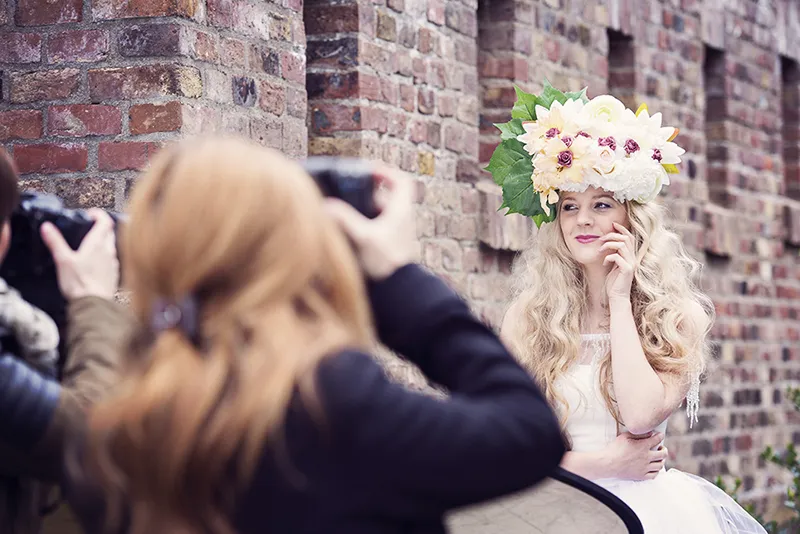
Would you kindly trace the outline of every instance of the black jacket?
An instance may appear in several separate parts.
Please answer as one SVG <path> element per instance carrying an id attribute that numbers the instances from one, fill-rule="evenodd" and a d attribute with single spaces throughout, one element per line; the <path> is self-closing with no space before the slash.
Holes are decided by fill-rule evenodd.
<path id="1" fill-rule="evenodd" d="M 450 397 L 443 400 L 413 392 L 389 381 L 373 357 L 356 351 L 346 351 L 324 360 L 317 371 L 317 392 L 325 415 L 322 421 L 311 417 L 298 400 L 290 407 L 284 429 L 287 457 L 268 448 L 245 496 L 238 503 L 234 521 L 239 533 L 312 534 L 444 533 L 443 515 L 450 510 L 500 496 L 528 487 L 548 476 L 559 463 L 565 450 L 558 423 L 536 385 L 491 331 L 471 314 L 466 304 L 440 280 L 415 265 L 407 265 L 385 281 L 370 286 L 370 295 L 380 338 L 388 346 L 421 367 L 426 376 L 449 389 Z M 79 498 L 73 501 L 91 533 L 100 514 L 96 506 L 83 507 Z"/>

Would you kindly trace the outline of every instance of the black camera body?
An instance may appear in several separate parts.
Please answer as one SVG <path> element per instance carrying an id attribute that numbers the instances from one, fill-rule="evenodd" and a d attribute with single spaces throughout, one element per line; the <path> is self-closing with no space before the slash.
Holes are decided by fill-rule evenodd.
<path id="1" fill-rule="evenodd" d="M 362 159 L 319 156 L 309 158 L 302 163 L 303 167 L 316 182 L 325 196 L 338 198 L 348 203 L 366 217 L 375 218 L 379 213 L 374 201 L 374 176 L 373 169 L 370 163 Z"/>
<path id="2" fill-rule="evenodd" d="M 67 318 L 66 310 L 67 304 L 59 289 L 55 265 L 50 252 L 41 237 L 40 231 L 42 223 L 49 222 L 58 228 L 69 245 L 76 250 L 94 223 L 84 210 L 66 208 L 58 197 L 36 192 L 26 192 L 21 194 L 20 203 L 10 217 L 11 241 L 8 252 L 0 267 L 0 274 L 7 284 L 17 290 L 25 300 L 42 310 L 53 318 L 61 333 L 61 353 L 63 358 Z M 123 216 L 114 213 L 109 213 L 116 224 Z"/>

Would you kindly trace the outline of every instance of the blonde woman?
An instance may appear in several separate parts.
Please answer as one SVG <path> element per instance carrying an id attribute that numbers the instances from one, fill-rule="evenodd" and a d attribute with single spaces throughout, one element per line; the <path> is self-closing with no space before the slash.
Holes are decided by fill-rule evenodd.
<path id="1" fill-rule="evenodd" d="M 376 178 L 385 188 L 380 216 L 370 221 L 344 203 L 325 198 L 299 164 L 248 141 L 215 139 L 185 141 L 160 153 L 134 190 L 121 254 L 139 331 L 124 354 L 123 377 L 113 396 L 90 413 L 82 474 L 68 482 L 70 501 L 90 533 L 171 534 L 332 534 L 425 533 L 444 532 L 442 517 L 450 509 L 498 496 L 535 484 L 557 466 L 565 450 L 556 419 L 534 383 L 494 335 L 443 282 L 417 266 L 412 181 L 392 170 L 376 169 Z M 419 395 L 390 382 L 369 353 L 377 336 L 455 394 L 446 401 Z"/>
<path id="2" fill-rule="evenodd" d="M 515 266 L 516 292 L 502 324 L 502 337 L 542 386 L 550 403 L 557 411 L 571 447 L 561 466 L 596 482 L 617 495 L 637 513 L 647 534 L 761 534 L 765 530 L 728 496 L 707 481 L 666 467 L 667 451 L 664 438 L 669 417 L 683 402 L 693 423 L 698 410 L 700 378 L 709 356 L 707 337 L 713 318 L 712 302 L 696 287 L 700 265 L 686 253 L 678 236 L 665 226 L 664 211 L 655 199 L 683 151 L 674 143 L 675 129 L 662 127 L 660 113 L 651 117 L 645 108 L 635 114 L 607 94 L 590 100 L 581 95 L 570 97 L 559 92 L 551 106 L 535 105 L 535 117 L 505 126 L 523 131 L 504 140 L 490 168 L 507 193 L 516 190 L 514 171 L 500 164 L 514 150 L 534 168 L 530 180 L 536 201 L 524 207 L 507 200 L 509 208 L 534 217 L 542 227 Z M 545 95 L 557 92 L 548 86 Z"/>

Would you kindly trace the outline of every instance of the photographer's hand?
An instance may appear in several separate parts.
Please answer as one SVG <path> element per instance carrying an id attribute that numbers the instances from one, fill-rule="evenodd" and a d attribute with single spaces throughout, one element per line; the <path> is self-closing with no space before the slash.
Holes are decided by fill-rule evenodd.
<path id="1" fill-rule="evenodd" d="M 41 234 L 54 259 L 60 288 L 63 295 L 69 301 L 85 297 L 92 296 L 108 299 L 113 299 L 119 286 L 119 263 L 117 258 L 114 223 L 110 216 L 102 210 L 92 209 L 88 213 L 96 222 L 83 240 L 77 252 L 72 249 L 55 226 L 49 223 L 42 224 Z"/>
<path id="2" fill-rule="evenodd" d="M 399 268 L 418 259 L 419 251 L 415 225 L 414 194 L 415 185 L 413 179 L 400 171 L 381 165 L 376 168 L 375 174 L 376 186 L 384 185 L 386 190 L 377 192 L 375 201 L 380 212 L 379 216 L 371 220 L 365 217 L 347 203 L 333 198 L 326 199 L 326 207 L 329 213 L 338 223 L 354 244 L 359 260 L 366 275 L 373 280 L 379 281 L 389 277 Z"/>

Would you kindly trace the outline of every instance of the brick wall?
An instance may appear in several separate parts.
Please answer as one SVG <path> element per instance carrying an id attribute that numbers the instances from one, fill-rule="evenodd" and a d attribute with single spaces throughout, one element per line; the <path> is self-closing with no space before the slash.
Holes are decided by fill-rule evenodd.
<path id="1" fill-rule="evenodd" d="M 689 431 L 682 413 L 673 418 L 670 445 L 677 467 L 709 477 L 725 472 L 744 475 L 746 495 L 761 502 L 780 491 L 782 481 L 757 458 L 762 446 L 800 440 L 800 422 L 780 393 L 800 378 L 800 326 L 798 322 L 800 217 L 800 7 L 792 0 L 385 0 L 111 0 L 48 2 L 41 0 L 0 0 L 0 142 L 12 147 L 28 186 L 58 192 L 75 205 L 123 206 L 129 182 L 160 144 L 182 135 L 211 130 L 240 132 L 297 157 L 310 153 L 380 158 L 419 176 L 418 229 L 425 263 L 445 276 L 488 322 L 497 325 L 502 316 L 511 261 L 533 232 L 528 220 L 498 215 L 499 192 L 482 170 L 496 143 L 492 123 L 504 121 L 514 98 L 513 83 L 535 92 L 545 77 L 558 87 L 575 90 L 589 84 L 591 96 L 608 90 L 633 106 L 644 101 L 682 129 L 679 141 L 687 150 L 684 164 L 663 197 L 690 251 L 707 265 L 705 286 L 715 299 L 719 318 L 714 330 L 717 360 L 704 390 L 701 423 Z M 390 359 L 388 365 L 406 380 L 419 384 L 413 371 Z"/>
<path id="2" fill-rule="evenodd" d="M 171 0 L 165 1 L 67 0 L 53 3 L 45 0 L 1 0 L 0 5 L 0 142 L 11 148 L 28 187 L 58 193 L 73 205 L 121 208 L 130 182 L 161 144 L 180 135 L 215 130 L 241 133 L 296 156 L 304 155 L 307 139 L 305 89 L 305 42 L 301 0 L 280 3 L 231 0 Z"/>

